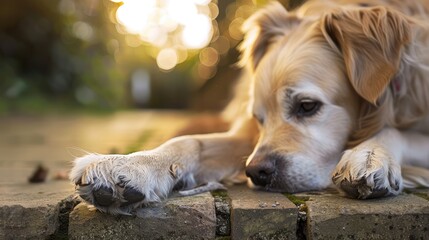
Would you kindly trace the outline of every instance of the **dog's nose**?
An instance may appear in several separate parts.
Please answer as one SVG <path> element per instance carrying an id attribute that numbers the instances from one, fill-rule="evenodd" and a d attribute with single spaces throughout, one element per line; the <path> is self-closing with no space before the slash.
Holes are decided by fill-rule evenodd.
<path id="1" fill-rule="evenodd" d="M 258 161 L 254 161 L 252 160 L 248 166 L 246 168 L 246 176 L 251 178 L 252 181 L 255 185 L 264 186 L 268 185 L 271 181 L 272 176 L 275 171 L 275 166 L 271 160 L 269 159 L 264 159 L 266 160 Z"/>

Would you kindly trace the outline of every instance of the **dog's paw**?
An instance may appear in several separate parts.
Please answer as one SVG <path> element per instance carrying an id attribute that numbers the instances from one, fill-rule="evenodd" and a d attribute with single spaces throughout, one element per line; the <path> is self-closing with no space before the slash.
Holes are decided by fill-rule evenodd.
<path id="1" fill-rule="evenodd" d="M 158 161 L 157 156 L 145 154 L 137 155 L 100 155 L 92 154 L 76 159 L 69 178 L 76 184 L 76 189 L 81 198 L 93 205 L 101 211 L 113 214 L 128 214 L 134 209 L 148 203 L 158 202 L 167 197 L 172 190 L 181 171 L 179 166 L 174 164 L 170 165 L 164 161 Z"/>
<path id="2" fill-rule="evenodd" d="M 392 157 L 389 153 L 385 151 L 383 147 L 379 146 L 367 146 L 363 147 L 359 147 L 346 151 L 334 171 L 332 179 L 334 183 L 338 187 L 351 197 L 362 199 L 373 198 L 399 194 L 402 190 L 402 182 L 401 169 L 399 165 Z"/>

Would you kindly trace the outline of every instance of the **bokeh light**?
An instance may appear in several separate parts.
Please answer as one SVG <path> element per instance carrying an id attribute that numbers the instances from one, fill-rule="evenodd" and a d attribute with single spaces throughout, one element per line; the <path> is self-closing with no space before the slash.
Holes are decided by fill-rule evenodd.
<path id="1" fill-rule="evenodd" d="M 212 48 L 213 47 L 209 47 L 202 50 L 199 55 L 200 62 L 204 65 L 208 67 L 210 67 L 214 66 L 218 63 L 219 59 L 219 55 L 216 49 Z"/>
<path id="2" fill-rule="evenodd" d="M 201 14 L 199 14 L 192 17 L 188 23 L 184 27 L 182 34 L 182 39 L 184 46 L 190 49 L 198 49 L 207 46 L 212 36 L 212 27 L 210 18 Z"/>
<path id="3" fill-rule="evenodd" d="M 93 107 L 110 108 L 126 106 L 153 107 L 184 107 L 195 102 L 201 105 L 211 101 L 212 97 L 205 96 L 215 89 L 223 92 L 239 72 L 233 67 L 239 54 L 235 49 L 242 39 L 241 23 L 253 13 L 257 5 L 266 4 L 263 0 L 116 0 L 90 1 L 58 0 L 53 2 L 45 1 L 6 1 L 3 7 L 9 11 L 0 11 L 2 36 L 0 40 L 0 87 L 4 89 L 0 109 L 26 108 L 27 104 L 35 102 L 40 106 L 58 99 L 67 103 Z M 165 94 L 170 97 L 162 98 Z"/>
<path id="4" fill-rule="evenodd" d="M 146 28 L 150 23 L 150 16 L 155 12 L 156 8 L 156 1 L 150 0 L 143 0 L 145 1 L 137 0 L 128 0 L 123 2 L 123 4 L 117 9 L 116 16 L 118 22 L 122 24 L 126 29 L 129 33 L 138 34 L 146 30 Z"/>
<path id="5" fill-rule="evenodd" d="M 127 35 L 125 39 L 129 47 L 138 47 L 143 44 L 156 49 L 149 52 L 155 59 L 160 70 L 172 70 L 179 64 L 197 56 L 200 64 L 204 65 L 199 69 L 207 69 L 209 73 L 197 75 L 202 79 L 207 79 L 207 76 L 213 76 L 213 70 L 220 61 L 243 37 L 240 29 L 243 22 L 255 9 L 255 3 L 251 0 L 240 0 L 222 3 L 223 13 L 219 9 L 217 0 L 111 0 L 111 2 L 117 3 L 118 7 L 115 12 L 118 32 Z M 174 59 L 167 59 L 167 56 L 172 57 Z M 221 15 L 221 20 L 216 19 Z"/>
<path id="6" fill-rule="evenodd" d="M 73 32 L 76 37 L 81 39 L 82 40 L 87 41 L 91 41 L 93 38 L 93 28 L 87 23 L 80 21 L 79 21 L 73 24 Z"/>
<path id="7" fill-rule="evenodd" d="M 216 16 L 212 17 L 212 13 L 218 15 L 217 5 L 208 0 L 125 0 L 120 1 L 116 0 L 110 0 L 114 2 L 121 4 L 116 11 L 116 20 L 119 25 L 118 29 L 121 33 L 124 29 L 126 33 L 131 34 L 138 35 L 142 41 L 158 48 L 158 53 L 156 57 L 157 63 L 159 68 L 164 70 L 173 69 L 178 63 L 185 62 L 189 54 L 182 51 L 202 49 L 210 43 L 213 35 L 213 26 L 212 21 Z M 127 37 L 126 40 L 129 46 L 134 47 L 139 46 L 135 38 L 131 38 Z M 173 51 L 175 56 L 173 60 L 167 60 L 166 56 L 173 56 Z M 180 53 L 175 50 L 180 48 Z"/>
<path id="8" fill-rule="evenodd" d="M 177 53 L 176 53 L 175 49 L 169 48 L 164 48 L 166 49 L 162 49 L 159 53 L 156 60 L 159 67 L 160 68 L 164 70 L 169 70 L 175 67 L 178 61 Z"/>

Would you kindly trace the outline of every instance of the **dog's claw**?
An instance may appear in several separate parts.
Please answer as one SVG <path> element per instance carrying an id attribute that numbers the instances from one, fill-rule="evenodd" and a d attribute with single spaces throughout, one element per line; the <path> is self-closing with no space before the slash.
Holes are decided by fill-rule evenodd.
<path id="1" fill-rule="evenodd" d="M 79 187 L 77 187 L 79 194 L 80 197 L 84 200 L 88 202 L 92 202 L 91 187 L 90 185 L 76 185 Z"/>
<path id="2" fill-rule="evenodd" d="M 385 196 L 389 194 L 389 192 L 387 188 L 383 188 L 377 189 L 369 187 L 364 179 L 362 179 L 358 181 L 353 181 L 353 182 L 345 180 L 341 181 L 340 185 L 339 185 L 341 189 L 342 190 L 350 197 L 360 199 L 366 199 L 377 198 Z"/>
<path id="3" fill-rule="evenodd" d="M 359 198 L 359 192 L 356 186 L 356 183 L 350 182 L 352 181 L 343 180 L 340 184 L 340 188 L 349 196 L 353 198 Z"/>
<path id="4" fill-rule="evenodd" d="M 90 184 L 87 180 L 87 173 L 85 172 L 80 179 L 77 184 L 81 185 L 85 185 L 85 186 L 89 184 Z"/>

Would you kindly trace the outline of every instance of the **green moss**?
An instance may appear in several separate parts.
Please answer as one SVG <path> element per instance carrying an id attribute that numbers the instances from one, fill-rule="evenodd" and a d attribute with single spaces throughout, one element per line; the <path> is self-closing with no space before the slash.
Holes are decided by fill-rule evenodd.
<path id="1" fill-rule="evenodd" d="M 429 195 L 425 193 L 421 192 L 413 192 L 415 193 L 411 193 L 413 194 L 424 199 L 429 201 Z"/>
<path id="2" fill-rule="evenodd" d="M 231 237 L 229 236 L 222 236 L 220 237 L 216 237 L 215 240 L 231 240 Z"/>
<path id="3" fill-rule="evenodd" d="M 419 190 L 427 190 L 427 188 L 413 188 L 411 189 L 404 189 L 403 192 L 407 194 L 412 194 L 419 197 L 429 201 L 429 194 L 424 192 L 419 192 Z"/>
<path id="4" fill-rule="evenodd" d="M 414 192 L 410 189 L 404 189 L 403 192 L 408 194 L 412 194 Z"/>
<path id="5" fill-rule="evenodd" d="M 297 206 L 299 206 L 303 204 L 311 198 L 303 196 L 298 196 L 291 194 L 287 193 L 283 194 L 293 203 Z"/>
<path id="6" fill-rule="evenodd" d="M 300 204 L 299 207 L 299 211 L 302 212 L 307 212 L 308 208 L 307 205 L 303 204 Z"/>
<path id="7" fill-rule="evenodd" d="M 223 199 L 227 198 L 228 196 L 227 191 L 225 190 L 214 190 L 216 191 L 212 191 L 211 194 L 214 197 L 219 197 Z"/>

